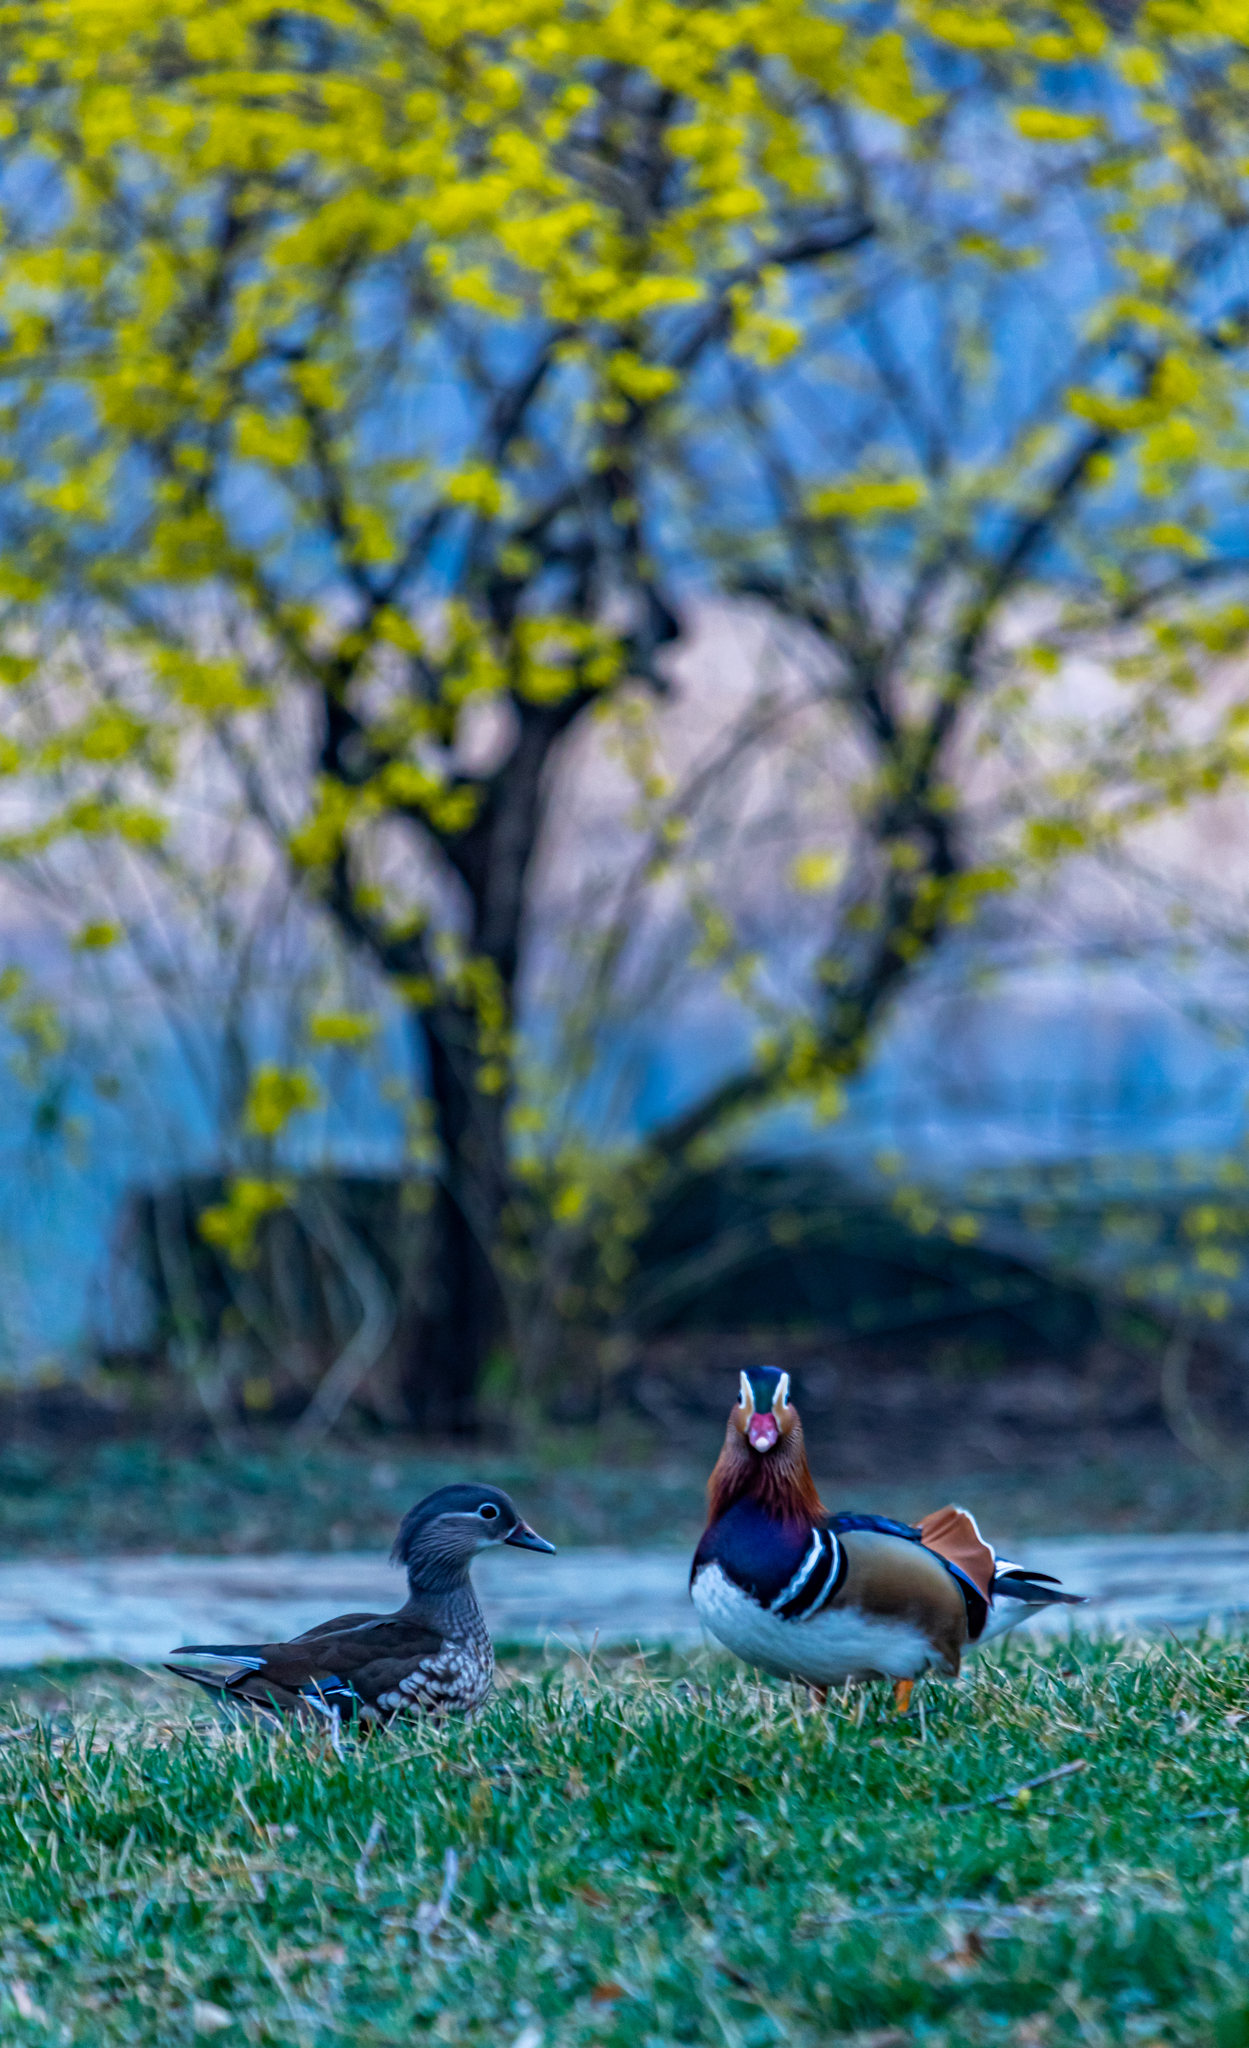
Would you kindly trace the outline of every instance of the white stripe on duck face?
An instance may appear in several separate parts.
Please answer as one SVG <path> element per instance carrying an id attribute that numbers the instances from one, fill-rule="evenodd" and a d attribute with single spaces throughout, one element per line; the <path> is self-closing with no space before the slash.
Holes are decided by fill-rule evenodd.
<path id="1" fill-rule="evenodd" d="M 702 1567 L 692 1587 L 692 1600 L 705 1626 L 722 1644 L 745 1662 L 776 1675 L 823 1687 L 862 1677 L 914 1678 L 930 1668 L 944 1669 L 944 1661 L 921 1631 L 911 1623 L 874 1617 L 854 1608 L 820 1607 L 810 1614 L 793 1620 L 763 1606 L 728 1579 L 717 1563 Z"/>

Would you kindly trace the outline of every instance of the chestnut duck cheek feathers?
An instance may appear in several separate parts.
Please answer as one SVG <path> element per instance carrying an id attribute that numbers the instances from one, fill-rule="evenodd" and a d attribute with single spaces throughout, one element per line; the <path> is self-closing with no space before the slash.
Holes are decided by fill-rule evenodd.
<path id="1" fill-rule="evenodd" d="M 743 1374 L 738 1401 L 730 1415 L 723 1450 L 709 1481 L 709 1520 L 693 1562 L 690 1593 L 707 1630 L 744 1661 L 779 1676 L 799 1680 L 821 1693 L 850 1679 L 892 1678 L 900 1707 L 906 1707 L 913 1681 L 928 1670 L 954 1678 L 964 1652 L 1018 1624 L 1041 1605 L 1078 1602 L 1052 1580 L 999 1561 L 967 1511 L 949 1506 L 928 1516 L 918 1528 L 869 1514 L 828 1514 L 816 1493 L 786 1375 L 771 1371 Z"/>

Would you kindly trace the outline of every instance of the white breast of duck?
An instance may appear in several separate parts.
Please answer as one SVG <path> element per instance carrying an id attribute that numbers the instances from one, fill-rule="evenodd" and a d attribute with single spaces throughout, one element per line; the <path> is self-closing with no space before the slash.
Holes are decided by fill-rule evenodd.
<path id="1" fill-rule="evenodd" d="M 913 1623 L 870 1616 L 855 1608 L 827 1607 L 804 1621 L 784 1620 L 729 1578 L 718 1562 L 702 1569 L 693 1587 L 693 1601 L 706 1628 L 742 1661 L 769 1673 L 823 1688 L 861 1677 L 915 1678 L 931 1667 L 933 1651 L 921 1629 Z"/>
<path id="2" fill-rule="evenodd" d="M 707 1529 L 695 1557 L 691 1581 L 693 1602 L 708 1630 L 738 1657 L 766 1671 L 822 1687 L 865 1676 L 912 1679 L 929 1670 L 955 1676 L 963 1647 L 984 1628 L 988 1603 L 965 1575 L 922 1544 L 917 1529 L 870 1515 L 830 1515 L 819 1525 L 775 1518 L 755 1499 L 740 1500 Z"/>

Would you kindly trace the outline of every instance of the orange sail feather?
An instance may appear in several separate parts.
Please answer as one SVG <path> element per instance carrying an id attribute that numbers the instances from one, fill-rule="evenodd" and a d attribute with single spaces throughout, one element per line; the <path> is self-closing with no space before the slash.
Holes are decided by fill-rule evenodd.
<path id="1" fill-rule="evenodd" d="M 995 1570 L 995 1553 L 981 1536 L 973 1515 L 955 1505 L 948 1505 L 923 1517 L 919 1525 L 922 1541 L 926 1547 L 959 1567 L 972 1581 L 985 1597 L 989 1598 Z"/>

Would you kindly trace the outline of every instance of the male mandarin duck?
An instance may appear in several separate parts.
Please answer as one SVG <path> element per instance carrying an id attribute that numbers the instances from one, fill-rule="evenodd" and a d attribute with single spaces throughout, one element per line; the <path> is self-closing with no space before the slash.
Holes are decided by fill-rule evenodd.
<path id="1" fill-rule="evenodd" d="M 690 1583 L 694 1603 L 707 1629 L 742 1660 L 774 1674 L 803 1682 L 823 1698 L 830 1686 L 857 1678 L 892 1678 L 899 1711 L 906 1711 L 915 1679 L 928 1670 L 955 1678 L 963 1652 L 1015 1627 L 1039 1608 L 1058 1602 L 1078 1604 L 1083 1597 L 1063 1591 L 1057 1581 L 998 1559 L 968 1512 L 953 1505 L 934 1511 L 916 1527 L 871 1514 L 827 1512 L 819 1499 L 807 1461 L 800 1418 L 789 1396 L 788 1374 L 768 1368 L 741 1374 L 739 1400 L 730 1413 L 723 1449 L 708 1484 L 709 1520 L 693 1560 Z"/>
<path id="2" fill-rule="evenodd" d="M 489 1485 L 450 1484 L 422 1500 L 403 1518 L 390 1559 L 407 1569 L 408 1599 L 396 1613 L 384 1615 L 353 1613 L 331 1619 L 284 1643 L 182 1646 L 173 1655 L 226 1661 L 232 1668 L 222 1675 L 169 1663 L 166 1669 L 207 1689 L 221 1705 L 268 1718 L 323 1716 L 336 1733 L 339 1722 L 388 1723 L 403 1714 L 471 1713 L 481 1706 L 490 1691 L 494 1670 L 493 1645 L 472 1586 L 469 1566 L 478 1551 L 498 1543 L 552 1554 L 555 1548 L 523 1521 L 507 1494 Z"/>

